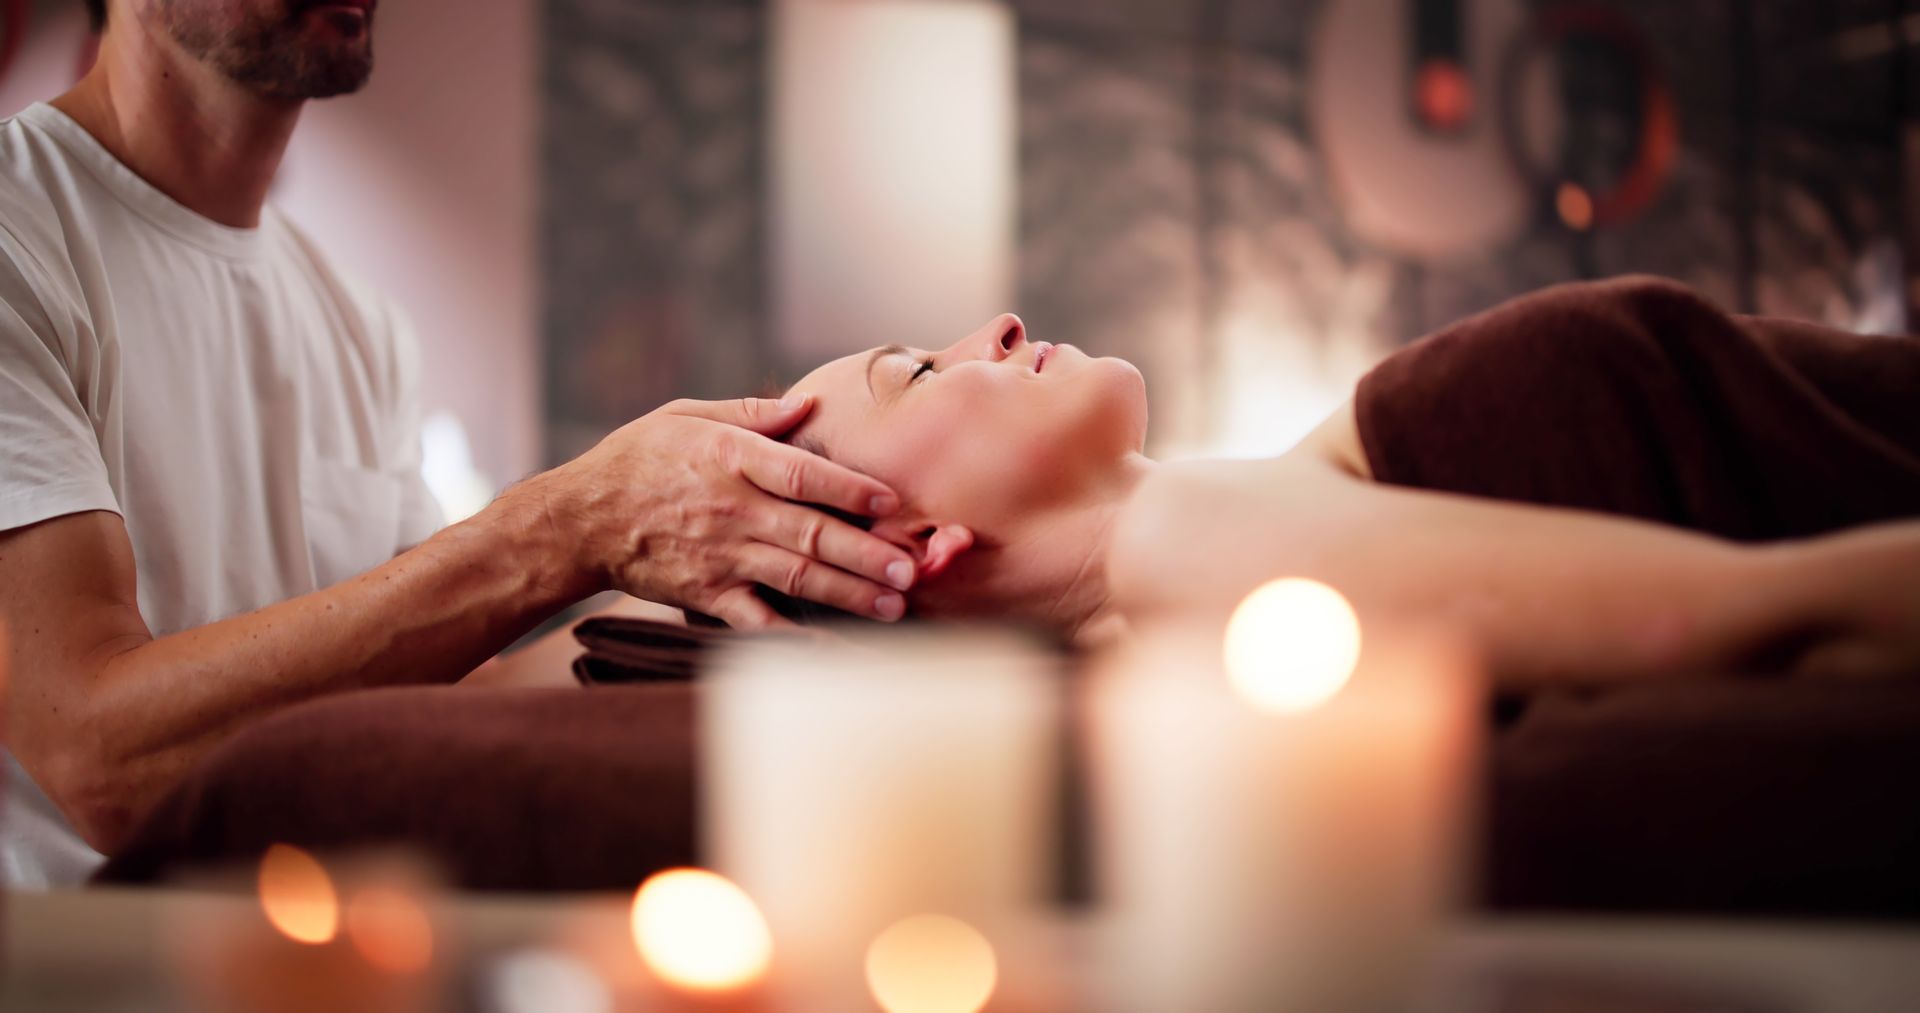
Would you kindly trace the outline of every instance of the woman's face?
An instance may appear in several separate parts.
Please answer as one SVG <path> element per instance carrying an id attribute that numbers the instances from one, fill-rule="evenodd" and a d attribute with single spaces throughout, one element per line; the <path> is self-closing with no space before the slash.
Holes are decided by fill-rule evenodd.
<path id="1" fill-rule="evenodd" d="M 889 484 L 922 520 L 963 525 L 987 537 L 1010 529 L 1020 516 L 1069 498 L 1112 474 L 1122 460 L 1143 448 L 1147 418 L 1144 383 L 1137 369 L 1121 359 L 1089 357 L 1072 346 L 1028 341 L 1022 321 L 1005 313 L 952 345 L 932 350 L 890 345 L 830 362 L 804 377 L 792 390 L 816 395 L 817 404 L 792 439 Z"/>

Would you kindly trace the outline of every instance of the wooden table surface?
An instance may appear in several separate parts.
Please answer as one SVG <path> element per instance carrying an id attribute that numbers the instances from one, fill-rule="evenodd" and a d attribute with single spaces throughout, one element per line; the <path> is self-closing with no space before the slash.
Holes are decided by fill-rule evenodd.
<path id="1" fill-rule="evenodd" d="M 1419 1013 L 1637 1013 L 1896 1013 L 1920 1009 L 1920 927 L 1667 920 L 1571 920 L 1516 918 L 1463 921 L 1447 932 L 1430 986 L 1411 1008 Z M 4 899 L 4 958 L 0 960 L 0 1010 L 157 1011 L 205 1008 L 182 997 L 175 950 L 181 932 L 217 917 L 256 917 L 251 897 L 178 890 L 102 890 L 10 894 Z M 625 934 L 627 896 L 553 897 L 446 895 L 429 902 L 454 963 L 470 970 L 502 955 L 533 947 L 574 952 L 624 953 L 636 969 Z M 1061 954 L 1084 953 L 1094 928 L 1088 923 L 1064 920 L 1047 928 Z M 620 1008 L 672 1008 L 655 1001 L 623 1004 Z M 454 1002 L 443 1009 L 477 1008 Z"/>

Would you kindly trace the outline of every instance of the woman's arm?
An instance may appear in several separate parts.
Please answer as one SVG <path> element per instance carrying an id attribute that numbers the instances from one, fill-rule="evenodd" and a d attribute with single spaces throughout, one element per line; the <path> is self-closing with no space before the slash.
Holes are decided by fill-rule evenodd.
<path id="1" fill-rule="evenodd" d="M 1620 517 L 1379 485 L 1361 478 L 1309 444 L 1302 451 L 1270 462 L 1215 462 L 1170 466 L 1147 482 L 1120 521 L 1111 568 L 1116 600 L 1130 616 L 1197 607 L 1221 610 L 1266 578 L 1307 576 L 1337 587 L 1352 601 L 1364 624 L 1440 621 L 1464 630 L 1481 645 L 1500 679 L 1519 682 L 1568 678 L 1626 679 L 1682 673 L 1781 670 L 1811 665 L 1857 672 L 1902 666 L 1920 671 L 1920 634 L 1904 632 L 1920 623 L 1920 522 L 1888 525 L 1817 539 L 1752 546 Z"/>

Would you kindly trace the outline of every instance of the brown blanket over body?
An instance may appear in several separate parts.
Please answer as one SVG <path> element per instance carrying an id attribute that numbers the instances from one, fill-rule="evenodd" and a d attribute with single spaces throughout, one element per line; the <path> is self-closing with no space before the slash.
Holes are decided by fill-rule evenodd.
<path id="1" fill-rule="evenodd" d="M 1355 415 L 1374 478 L 1386 483 L 1627 515 L 1744 540 L 1781 539 L 1920 514 L 1920 340 L 1902 337 L 1863 337 L 1796 322 L 1727 315 L 1678 284 L 1649 278 L 1624 278 L 1606 282 L 1561 286 L 1513 301 L 1425 338 L 1383 362 L 1358 384 Z"/>
<path id="2" fill-rule="evenodd" d="M 1626 514 L 1744 539 L 1796 536 L 1920 511 L 1920 341 L 1859 339 L 1809 326 L 1724 316 L 1676 285 L 1630 280 L 1551 289 L 1461 323 L 1392 357 L 1361 383 L 1355 403 L 1363 442 L 1380 481 Z M 1863 686 L 1721 680 L 1598 694 L 1545 694 L 1495 738 L 1482 881 L 1497 906 L 1920 916 L 1920 793 L 1908 773 L 1920 767 L 1920 672 L 1914 682 Z M 521 889 L 628 888 L 653 869 L 695 860 L 695 683 L 657 683 L 577 692 L 427 688 L 371 691 L 295 708 L 244 731 L 190 775 L 103 873 L 106 880 L 147 881 L 188 862 L 252 858 L 274 840 L 323 847 L 402 841 L 430 850 L 464 886 Z"/>

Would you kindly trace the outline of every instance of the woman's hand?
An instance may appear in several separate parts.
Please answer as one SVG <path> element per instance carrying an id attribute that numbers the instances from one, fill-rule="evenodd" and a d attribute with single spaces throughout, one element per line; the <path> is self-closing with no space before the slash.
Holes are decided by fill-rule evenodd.
<path id="1" fill-rule="evenodd" d="M 902 592 L 912 583 L 913 563 L 902 549 L 803 503 L 819 503 L 862 516 L 886 516 L 899 508 L 898 497 L 883 483 L 773 438 L 793 428 L 811 410 L 811 398 L 782 401 L 749 398 L 725 402 L 675 401 L 624 426 L 578 459 L 508 490 L 523 509 L 538 510 L 575 554 L 572 564 L 587 594 L 610 586 L 643 599 L 690 608 L 719 617 L 738 629 L 789 625 L 752 592 L 756 583 L 846 611 L 891 621 L 905 613 Z"/>

